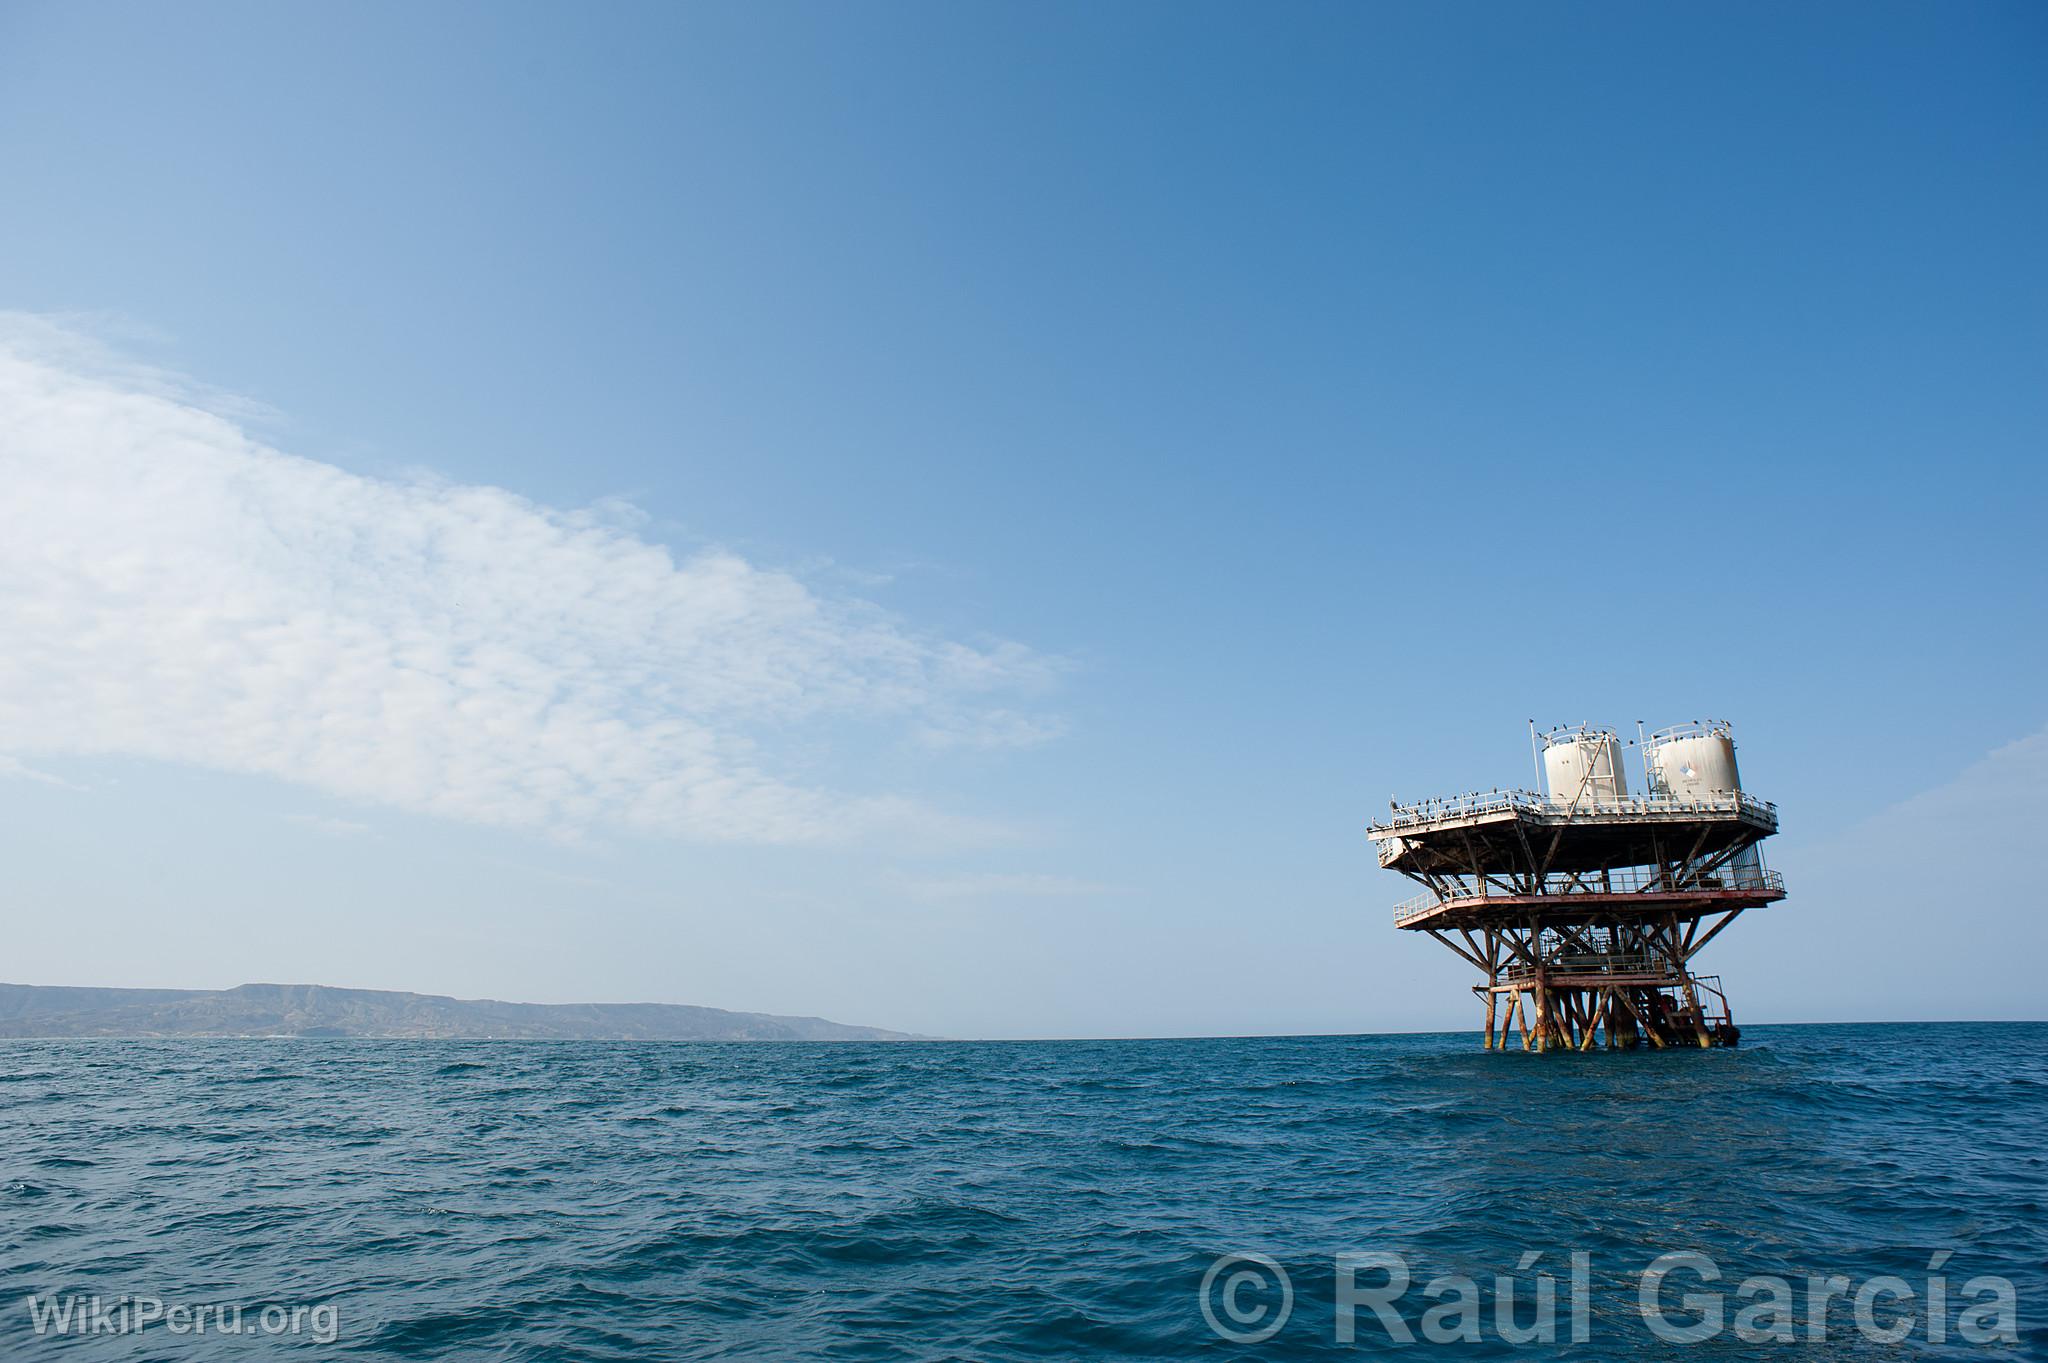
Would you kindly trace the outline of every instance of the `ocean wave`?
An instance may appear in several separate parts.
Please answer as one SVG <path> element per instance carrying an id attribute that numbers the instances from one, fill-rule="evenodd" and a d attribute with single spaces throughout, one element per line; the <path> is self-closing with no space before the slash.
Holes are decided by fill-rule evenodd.
<path id="1" fill-rule="evenodd" d="M 0 1199 L 16 1209 L 0 1236 L 0 1296 L 84 1284 L 186 1300 L 335 1301 L 345 1352 L 372 1358 L 1181 1359 L 1217 1348 L 1194 1295 L 1216 1255 L 1253 1249 L 1293 1267 L 1303 1307 L 1326 1327 L 1275 1346 L 1274 1357 L 1356 1356 L 1327 1338 L 1333 1254 L 1396 1248 L 1429 1272 L 1508 1273 L 1530 1251 L 1558 1272 L 1574 1248 L 1594 1256 L 1604 1333 L 1572 1356 L 1619 1362 L 1640 1354 L 1641 1329 L 1625 1329 L 1627 1274 L 1666 1249 L 1707 1249 L 1733 1272 L 1915 1274 L 1939 1248 L 1956 1250 L 1956 1276 L 2003 1271 L 2041 1300 L 2048 1200 L 2048 1028 L 1958 1028 L 1754 1028 L 1741 1051 L 1537 1056 L 1476 1052 L 1467 1036 L 1019 1044 L 931 1043 L 895 1048 L 496 1043 L 483 1060 L 457 1043 L 332 1041 L 276 1066 L 265 1043 L 207 1042 L 206 1064 L 175 1043 L 136 1043 L 125 1065 L 89 1043 L 12 1042 L 0 1095 Z M 1829 1344 L 1834 1360 L 1885 1356 L 1854 1336 Z M 80 1340 L 76 1358 L 127 1358 L 112 1342 Z"/>

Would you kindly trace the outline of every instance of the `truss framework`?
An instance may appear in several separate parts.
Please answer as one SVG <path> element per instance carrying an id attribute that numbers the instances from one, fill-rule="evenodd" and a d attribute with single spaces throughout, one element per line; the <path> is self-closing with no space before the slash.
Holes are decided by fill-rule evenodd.
<path id="1" fill-rule="evenodd" d="M 1783 878 L 1763 867 L 1755 846 L 1777 826 L 1753 816 L 1743 800 L 1730 800 L 1725 808 L 1647 820 L 1631 810 L 1559 815 L 1555 809 L 1488 811 L 1371 830 L 1383 863 L 1423 885 L 1427 893 L 1395 909 L 1397 927 L 1429 934 L 1480 970 L 1485 982 L 1473 987 L 1486 1005 L 1485 1047 L 1504 1048 L 1516 1033 L 1524 1050 L 1735 1045 L 1740 1035 L 1718 977 L 1694 974 L 1692 959 L 1746 910 L 1783 898 Z"/>

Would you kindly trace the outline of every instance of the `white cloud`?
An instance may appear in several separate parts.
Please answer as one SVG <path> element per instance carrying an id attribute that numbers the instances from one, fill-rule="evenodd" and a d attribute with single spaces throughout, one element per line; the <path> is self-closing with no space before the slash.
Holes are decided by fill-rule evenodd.
<path id="1" fill-rule="evenodd" d="M 288 814 L 283 816 L 287 821 L 326 837 L 341 839 L 352 839 L 372 836 L 374 831 L 368 824 L 327 816 L 304 814 Z"/>
<path id="2" fill-rule="evenodd" d="M 0 778 L 27 780 L 75 791 L 83 791 L 84 787 L 63 778 L 27 765 L 9 754 L 0 753 Z"/>
<path id="3" fill-rule="evenodd" d="M 1897 885 L 1904 867 L 1932 884 L 1973 883 L 1984 868 L 1996 866 L 2002 878 L 2030 859 L 2038 840 L 2039 810 L 2048 798 L 2048 728 L 2006 743 L 1970 764 L 1950 780 L 1886 808 L 1831 841 L 1814 846 L 1812 853 L 1832 866 L 1864 868 Z"/>
<path id="4" fill-rule="evenodd" d="M 893 887 L 915 898 L 938 901 L 944 900 L 1026 897 L 1070 897 L 1098 895 L 1113 892 L 1112 887 L 1084 880 L 1043 873 L 965 872 L 941 875 L 904 875 L 894 878 Z"/>
<path id="5" fill-rule="evenodd" d="M 716 550 L 681 559 L 641 537 L 617 507 L 556 511 L 499 488 L 367 478 L 266 447 L 237 424 L 235 410 L 37 318 L 0 317 L 0 478 L 0 750 L 23 753 L 118 754 L 273 776 L 370 804 L 569 837 L 613 829 L 723 841 L 814 842 L 887 837 L 941 840 L 990 834 L 993 827 L 891 794 L 830 791 L 778 774 L 767 738 L 797 724 L 859 717 L 970 743 L 1033 741 L 1053 726 L 1012 707 L 1052 683 L 1059 664 L 1014 643 L 979 647 L 926 637 L 862 600 L 818 594 L 797 578 Z"/>
<path id="6" fill-rule="evenodd" d="M 2039 912 L 2036 873 L 2040 810 L 2048 799 L 2048 730 L 2041 730 L 1995 749 L 1942 784 L 1897 803 L 1824 842 L 1765 848 L 1767 858 L 1787 875 L 1788 899 L 1740 923 L 1728 934 L 1729 977 L 1766 1004 L 1764 1016 L 1781 1018 L 2042 1017 L 2041 993 L 2034 964 L 2048 948 L 2048 917 Z"/>
<path id="7" fill-rule="evenodd" d="M 919 740 L 932 748 L 994 748 L 1035 746 L 1063 736 L 1067 730 L 1064 720 L 1058 716 L 992 708 L 974 713 L 935 716 L 918 730 Z"/>

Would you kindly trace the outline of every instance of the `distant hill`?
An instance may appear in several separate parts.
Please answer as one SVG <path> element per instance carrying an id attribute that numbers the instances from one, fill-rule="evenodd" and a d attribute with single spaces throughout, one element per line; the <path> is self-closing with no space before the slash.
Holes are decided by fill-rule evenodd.
<path id="1" fill-rule="evenodd" d="M 529 1004 L 311 985 L 246 984 L 229 990 L 81 988 L 0 984 L 0 1037 L 205 1037 L 306 1036 L 391 1038 L 754 1041 L 906 1040 L 909 1034 L 806 1017 L 791 1017 L 670 1004 Z"/>

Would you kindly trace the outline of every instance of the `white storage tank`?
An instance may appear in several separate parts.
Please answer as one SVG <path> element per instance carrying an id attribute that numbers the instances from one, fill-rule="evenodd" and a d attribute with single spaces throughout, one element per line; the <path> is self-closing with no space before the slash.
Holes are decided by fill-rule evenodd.
<path id="1" fill-rule="evenodd" d="M 1661 730 L 1651 736 L 1645 750 L 1645 766 L 1653 795 L 1684 800 L 1704 798 L 1713 794 L 1741 790 L 1731 728 L 1724 722 L 1712 721 Z"/>
<path id="2" fill-rule="evenodd" d="M 1548 796 L 1555 803 L 1582 808 L 1619 802 L 1628 798 L 1620 742 L 1613 731 L 1588 727 L 1560 730 L 1543 735 L 1542 763 Z"/>

